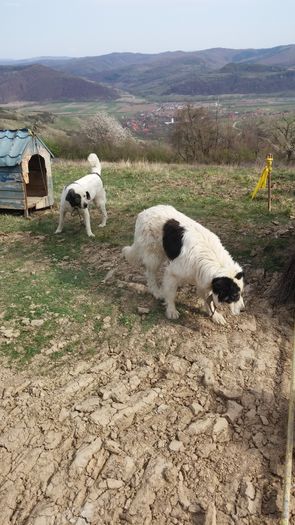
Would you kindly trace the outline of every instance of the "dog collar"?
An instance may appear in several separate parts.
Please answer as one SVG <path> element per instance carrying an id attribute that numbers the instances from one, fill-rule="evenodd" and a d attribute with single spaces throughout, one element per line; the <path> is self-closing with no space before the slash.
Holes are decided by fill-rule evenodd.
<path id="1" fill-rule="evenodd" d="M 213 317 L 214 313 L 215 313 L 216 309 L 213 299 L 213 294 L 211 293 L 206 300 L 206 302 L 208 306 L 211 313 L 210 312 L 210 317 Z"/>
<path id="2" fill-rule="evenodd" d="M 100 173 L 95 171 L 92 171 L 92 174 L 95 174 L 100 177 L 100 178 L 103 184 L 103 180 L 102 177 Z"/>

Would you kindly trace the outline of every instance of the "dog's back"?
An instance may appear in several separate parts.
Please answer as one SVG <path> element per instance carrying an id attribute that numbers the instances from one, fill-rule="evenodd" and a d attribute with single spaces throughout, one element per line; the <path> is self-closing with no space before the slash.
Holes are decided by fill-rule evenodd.
<path id="1" fill-rule="evenodd" d="M 129 262 L 134 264 L 137 261 L 143 262 L 147 256 L 162 260 L 167 257 L 167 250 L 165 250 L 164 230 L 164 226 L 173 221 L 173 228 L 179 229 L 179 232 L 173 232 L 172 240 L 175 245 L 175 234 L 179 242 L 178 252 L 185 258 L 188 252 L 198 266 L 200 260 L 204 266 L 204 260 L 210 262 L 211 266 L 231 268 L 234 276 L 236 270 L 236 264 L 228 252 L 223 246 L 218 236 L 199 223 L 188 217 L 169 205 L 157 205 L 144 210 L 138 214 L 135 226 L 134 241 L 132 246 L 123 248 L 123 253 Z"/>
<path id="2" fill-rule="evenodd" d="M 162 250 L 163 236 L 163 231 L 164 225 L 172 220 L 174 220 L 184 232 L 189 232 L 187 243 L 190 247 L 195 244 L 200 247 L 205 245 L 207 248 L 209 244 L 212 250 L 219 250 L 221 243 L 218 237 L 212 232 L 199 223 L 188 217 L 171 206 L 169 205 L 157 205 L 150 208 L 146 209 L 139 213 L 136 222 L 134 240 L 141 239 L 146 245 L 150 243 L 160 245 Z"/>
<path id="3" fill-rule="evenodd" d="M 76 180 L 72 184 L 73 186 L 78 184 L 85 189 L 90 189 L 91 197 L 91 201 L 94 195 L 102 194 L 104 191 L 103 186 L 103 182 L 101 176 L 101 164 L 99 159 L 95 153 L 90 153 L 87 159 L 91 167 L 91 173 L 88 174 Z M 73 187 L 70 184 L 68 187 L 69 188 Z"/>

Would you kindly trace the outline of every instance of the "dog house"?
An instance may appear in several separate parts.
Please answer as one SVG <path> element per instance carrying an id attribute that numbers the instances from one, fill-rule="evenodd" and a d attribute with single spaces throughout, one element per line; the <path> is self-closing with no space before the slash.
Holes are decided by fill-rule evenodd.
<path id="1" fill-rule="evenodd" d="M 28 216 L 29 210 L 46 208 L 52 206 L 54 202 L 53 191 L 53 185 L 51 171 L 51 159 L 53 155 L 44 143 L 35 133 L 25 128 L 16 130 L 0 130 L 0 209 L 24 210 L 24 216 Z"/>

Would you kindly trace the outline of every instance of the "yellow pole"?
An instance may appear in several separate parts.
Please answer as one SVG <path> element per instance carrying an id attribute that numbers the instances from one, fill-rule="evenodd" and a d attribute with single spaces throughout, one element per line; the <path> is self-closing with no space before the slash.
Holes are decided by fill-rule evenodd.
<path id="1" fill-rule="evenodd" d="M 268 154 L 266 160 L 268 172 L 268 210 L 270 213 L 271 209 L 271 180 L 272 166 L 273 158 L 272 154 Z"/>
<path id="2" fill-rule="evenodd" d="M 288 414 L 287 442 L 286 449 L 285 469 L 284 478 L 283 503 L 283 507 L 282 516 L 281 520 L 280 525 L 289 525 L 289 517 L 290 495 L 292 480 L 292 464 L 293 446 L 294 424 L 294 415 L 295 393 L 295 318 L 294 320 L 293 348 L 292 365 L 291 371 L 290 392 Z"/>
<path id="3" fill-rule="evenodd" d="M 268 154 L 266 158 L 266 163 L 263 169 L 260 177 L 252 193 L 251 192 L 252 199 L 254 199 L 259 189 L 264 189 L 266 186 L 267 179 L 268 181 L 268 190 L 269 208 L 269 212 L 271 208 L 271 178 L 272 166 L 273 158 L 272 154 Z"/>

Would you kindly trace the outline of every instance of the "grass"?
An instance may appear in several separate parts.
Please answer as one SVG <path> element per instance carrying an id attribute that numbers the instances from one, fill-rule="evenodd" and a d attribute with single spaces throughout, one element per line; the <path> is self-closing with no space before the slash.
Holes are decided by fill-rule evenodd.
<path id="1" fill-rule="evenodd" d="M 144 208 L 159 203 L 168 203 L 207 226 L 220 236 L 224 244 L 240 263 L 273 271 L 280 268 L 290 247 L 290 236 L 286 233 L 292 211 L 294 192 L 294 172 L 293 168 L 275 167 L 273 174 L 273 210 L 270 215 L 267 210 L 267 191 L 260 191 L 255 201 L 249 196 L 258 179 L 261 166 L 242 168 L 219 166 L 152 165 L 145 163 L 129 163 L 103 164 L 103 178 L 107 193 L 109 218 L 106 229 L 98 228 L 99 218 L 97 210 L 92 211 L 92 224 L 96 239 L 88 239 L 77 216 L 66 221 L 64 234 L 55 237 L 54 232 L 58 219 L 58 202 L 62 186 L 87 172 L 87 163 L 54 162 L 53 170 L 56 204 L 53 210 L 45 210 L 32 214 L 30 220 L 26 220 L 18 213 L 0 213 L 0 262 L 0 330 L 1 352 L 9 361 L 23 366 L 39 353 L 45 354 L 55 364 L 78 351 L 92 354 L 98 351 L 102 343 L 110 338 L 117 340 L 139 327 L 144 332 L 165 321 L 163 309 L 149 295 L 145 300 L 151 308 L 150 314 L 140 317 L 137 312 L 138 298 L 134 292 L 103 281 L 108 271 L 115 266 L 114 257 L 119 257 L 120 248 L 132 239 L 136 214 Z M 12 336 L 7 335 L 7 328 L 14 332 Z M 106 317 L 109 324 L 105 326 Z"/>

